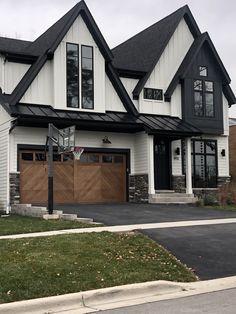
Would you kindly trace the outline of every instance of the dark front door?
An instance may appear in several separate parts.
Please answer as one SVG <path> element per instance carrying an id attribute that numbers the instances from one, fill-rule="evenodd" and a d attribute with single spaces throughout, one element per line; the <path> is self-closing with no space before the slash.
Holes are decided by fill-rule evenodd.
<path id="1" fill-rule="evenodd" d="M 170 189 L 170 141 L 167 139 L 157 139 L 155 140 L 154 149 L 154 162 L 155 182 L 155 189 L 158 190 L 166 190 Z"/>

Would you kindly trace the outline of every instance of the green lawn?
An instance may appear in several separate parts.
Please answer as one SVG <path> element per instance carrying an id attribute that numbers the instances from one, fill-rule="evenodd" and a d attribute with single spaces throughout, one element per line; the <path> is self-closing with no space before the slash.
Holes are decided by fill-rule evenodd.
<path id="1" fill-rule="evenodd" d="M 64 229 L 79 228 L 94 227 L 98 225 L 81 223 L 81 222 L 61 220 L 45 220 L 41 218 L 28 217 L 22 216 L 12 215 L 8 217 L 0 217 L 0 236 L 3 235 L 15 234 L 28 233 L 46 231 L 60 230 Z"/>
<path id="2" fill-rule="evenodd" d="M 223 206 L 219 205 L 209 206 L 204 206 L 207 208 L 211 208 L 219 210 L 230 211 L 236 211 L 236 204 L 231 204 L 233 205 L 227 205 Z"/>
<path id="3" fill-rule="evenodd" d="M 14 240 L 0 240 L 0 303 L 10 302 L 27 299 L 56 295 L 125 284 L 157 280 L 185 281 L 185 282 L 197 280 L 196 276 L 188 269 L 178 261 L 164 249 L 144 235 L 136 233 L 132 234 L 119 234 L 105 232 L 101 233 L 91 233 L 76 235 L 64 235 L 49 237 L 20 239 Z"/>

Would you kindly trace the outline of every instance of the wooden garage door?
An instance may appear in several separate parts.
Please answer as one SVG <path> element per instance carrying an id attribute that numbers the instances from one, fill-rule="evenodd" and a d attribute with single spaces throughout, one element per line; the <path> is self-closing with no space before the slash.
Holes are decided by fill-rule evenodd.
<path id="1" fill-rule="evenodd" d="M 118 202 L 126 202 L 126 156 L 121 154 L 109 154 L 83 153 L 80 161 L 73 160 L 72 156 L 63 156 L 54 153 L 54 201 L 56 204 L 77 203 L 95 203 Z M 47 161 L 44 152 L 36 151 L 22 151 L 20 154 L 20 191 L 22 203 L 43 204 L 47 204 Z"/>

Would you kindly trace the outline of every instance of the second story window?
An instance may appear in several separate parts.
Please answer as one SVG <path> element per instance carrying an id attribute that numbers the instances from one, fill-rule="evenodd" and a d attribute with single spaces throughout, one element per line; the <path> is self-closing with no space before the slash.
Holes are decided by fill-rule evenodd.
<path id="1" fill-rule="evenodd" d="M 153 100 L 157 100 L 162 101 L 163 99 L 163 90 L 161 89 L 145 88 L 144 89 L 144 99 Z"/>
<path id="2" fill-rule="evenodd" d="M 214 117 L 214 85 L 212 81 L 202 80 L 194 80 L 193 86 L 194 92 L 194 115 L 200 117 Z"/>
<path id="3" fill-rule="evenodd" d="M 81 54 L 81 58 L 82 78 L 82 87 L 81 85 L 82 93 L 82 108 L 87 109 L 93 109 L 94 107 L 94 87 L 93 66 L 93 48 L 89 46 L 82 46 L 81 49 L 82 49 Z"/>
<path id="4" fill-rule="evenodd" d="M 82 45 L 80 54 L 79 51 L 80 46 L 77 44 L 67 43 L 66 48 L 66 70 L 67 92 L 67 107 L 74 108 L 90 109 L 94 109 L 94 81 L 93 58 L 93 47 Z"/>
<path id="5" fill-rule="evenodd" d="M 79 46 L 76 44 L 67 43 L 66 50 L 67 62 L 66 60 L 67 72 L 67 107 L 78 108 L 79 106 Z"/>

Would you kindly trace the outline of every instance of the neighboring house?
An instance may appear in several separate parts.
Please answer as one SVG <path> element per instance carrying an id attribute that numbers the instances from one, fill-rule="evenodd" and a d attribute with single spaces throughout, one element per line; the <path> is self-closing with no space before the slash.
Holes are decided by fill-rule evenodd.
<path id="1" fill-rule="evenodd" d="M 85 3 L 81 1 L 34 42 L 5 38 L 0 38 L 0 136 L 1 140 L 0 169 L 0 197 L 1 207 L 5 208 L 11 203 L 19 202 L 23 203 L 42 204 L 47 203 L 47 169 L 44 152 L 48 123 L 52 123 L 60 128 L 76 124 L 76 146 L 86 148 L 78 163 L 68 156 L 54 154 L 54 197 L 56 203 L 141 202 L 169 201 L 164 197 L 160 200 L 158 196 L 160 192 L 173 190 L 189 194 L 215 189 L 229 179 L 228 140 L 228 107 L 236 102 L 235 97 L 230 87 L 230 78 L 220 59 L 208 34 L 201 33 L 188 7 L 183 7 L 115 48 L 110 50 Z M 108 137 L 110 143 L 104 143 L 104 137 Z"/>
<path id="2" fill-rule="evenodd" d="M 231 178 L 231 182 L 234 188 L 236 187 L 236 119 L 234 118 L 230 118 L 229 121 L 229 170 L 231 171 L 229 171 Z"/>

